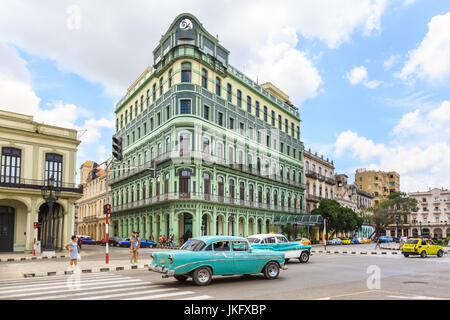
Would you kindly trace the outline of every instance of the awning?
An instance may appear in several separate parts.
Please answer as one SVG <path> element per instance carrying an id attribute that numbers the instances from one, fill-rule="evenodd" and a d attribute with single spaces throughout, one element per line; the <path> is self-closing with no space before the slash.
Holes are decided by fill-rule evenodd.
<path id="1" fill-rule="evenodd" d="M 319 215 L 277 215 L 274 219 L 274 225 L 285 225 L 287 224 L 309 226 L 314 226 L 318 224 L 323 224 L 323 217 Z"/>

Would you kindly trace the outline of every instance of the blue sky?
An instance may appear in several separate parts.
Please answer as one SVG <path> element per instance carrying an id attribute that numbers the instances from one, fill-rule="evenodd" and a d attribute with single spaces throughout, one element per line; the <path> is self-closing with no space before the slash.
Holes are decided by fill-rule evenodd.
<path id="1" fill-rule="evenodd" d="M 355 168 L 368 168 L 398 171 L 401 175 L 401 188 L 408 192 L 437 187 L 450 188 L 450 81 L 450 35 L 450 2 L 445 0 L 354 0 L 286 1 L 279 7 L 269 1 L 229 1 L 216 5 L 200 0 L 187 4 L 182 1 L 171 1 L 154 8 L 147 1 L 137 0 L 132 8 L 120 1 L 108 1 L 108 15 L 99 15 L 106 7 L 89 1 L 42 1 L 39 6 L 28 1 L 17 0 L 0 3 L 0 77 L 0 88 L 5 94 L 0 97 L 0 108 L 34 115 L 37 120 L 79 129 L 82 142 L 79 149 L 77 167 L 86 159 L 100 161 L 109 156 L 111 148 L 111 136 L 114 132 L 114 107 L 129 85 L 152 61 L 151 51 L 176 16 L 183 12 L 192 12 L 212 34 L 218 34 L 222 45 L 231 51 L 231 64 L 261 82 L 270 81 L 289 94 L 293 103 L 300 107 L 302 139 L 306 147 L 335 161 L 336 173 L 346 173 L 353 182 Z M 238 2 L 241 10 L 237 12 L 232 8 Z"/>

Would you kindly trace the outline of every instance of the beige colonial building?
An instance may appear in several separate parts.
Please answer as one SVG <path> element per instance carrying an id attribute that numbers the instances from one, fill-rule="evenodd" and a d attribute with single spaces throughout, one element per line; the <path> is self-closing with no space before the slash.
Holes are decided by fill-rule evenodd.
<path id="1" fill-rule="evenodd" d="M 69 240 L 74 231 L 74 202 L 81 197 L 82 189 L 75 182 L 76 158 L 77 146 L 81 143 L 77 138 L 77 131 L 35 122 L 31 116 L 0 110 L 0 142 L 1 160 L 0 183 L 0 252 L 33 252 L 35 234 L 43 249 L 48 241 L 52 241 L 55 250 L 62 249 Z M 49 224 L 49 209 L 41 193 L 51 177 L 55 178 L 55 186 L 60 190 L 61 194 L 54 207 L 51 224 Z M 48 239 L 48 225 L 52 226 L 52 239 Z M 41 222 L 41 227 L 35 231 L 34 222 Z"/>
<path id="2" fill-rule="evenodd" d="M 435 188 L 424 192 L 417 192 L 409 193 L 409 197 L 415 198 L 418 203 L 419 212 L 413 212 L 410 217 L 411 223 L 409 227 L 411 235 L 417 235 L 430 236 L 434 238 L 445 238 L 450 236 L 450 190 Z"/>
<path id="3" fill-rule="evenodd" d="M 106 217 L 103 213 L 103 207 L 105 204 L 105 198 L 106 174 L 105 170 L 100 170 L 97 174 L 99 178 L 92 180 L 90 175 L 94 162 L 92 161 L 85 161 L 80 168 L 80 184 L 83 185 L 83 197 L 76 202 L 77 212 L 77 217 L 76 226 L 77 234 L 90 236 L 93 240 L 100 241 L 105 238 Z"/>
<path id="4" fill-rule="evenodd" d="M 330 199 L 334 199 L 335 193 L 335 189 L 334 166 L 333 161 L 329 161 L 329 159 L 324 159 L 323 156 L 318 157 L 317 153 L 311 153 L 311 149 L 304 151 L 304 163 L 306 182 L 306 189 L 305 193 L 306 199 L 306 211 L 309 213 L 320 205 L 318 204 L 322 198 Z"/>
<path id="5" fill-rule="evenodd" d="M 360 189 L 369 193 L 373 196 L 373 205 L 377 204 L 382 200 L 386 198 L 390 193 L 396 192 L 400 192 L 400 176 L 396 171 L 388 172 L 371 170 L 361 169 L 357 169 L 355 175 L 355 183 Z"/>

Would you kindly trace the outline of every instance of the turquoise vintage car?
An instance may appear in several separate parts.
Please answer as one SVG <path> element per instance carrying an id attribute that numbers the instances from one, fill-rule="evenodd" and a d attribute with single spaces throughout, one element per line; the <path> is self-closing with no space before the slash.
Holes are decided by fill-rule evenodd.
<path id="1" fill-rule="evenodd" d="M 149 271 L 162 273 L 164 278 L 173 276 L 177 281 L 185 281 L 191 276 L 195 284 L 201 286 L 208 285 L 212 279 L 212 275 L 231 275 L 263 273 L 266 279 L 274 279 L 278 277 L 280 269 L 285 270 L 285 256 L 283 252 L 277 252 L 266 250 L 258 250 L 251 248 L 247 239 L 241 237 L 227 236 L 205 236 L 190 239 L 178 250 L 151 253 L 150 256 L 153 261 L 149 266 Z"/>
<path id="2" fill-rule="evenodd" d="M 252 235 L 247 238 L 251 244 L 252 249 L 260 249 L 271 250 L 285 253 L 285 262 L 289 261 L 290 258 L 299 259 L 300 263 L 305 263 L 309 261 L 311 249 L 311 245 L 305 245 L 301 242 L 289 242 L 285 236 L 281 234 L 259 234 L 255 235 Z"/>

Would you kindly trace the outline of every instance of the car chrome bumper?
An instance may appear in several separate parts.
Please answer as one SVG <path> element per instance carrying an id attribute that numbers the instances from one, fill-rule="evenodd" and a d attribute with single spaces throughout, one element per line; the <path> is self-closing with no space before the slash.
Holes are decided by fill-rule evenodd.
<path id="1" fill-rule="evenodd" d="M 165 277 L 169 277 L 174 275 L 174 270 L 171 270 L 164 267 L 158 266 L 151 264 L 150 264 L 148 268 L 149 271 L 151 271 L 163 274 Z"/>

